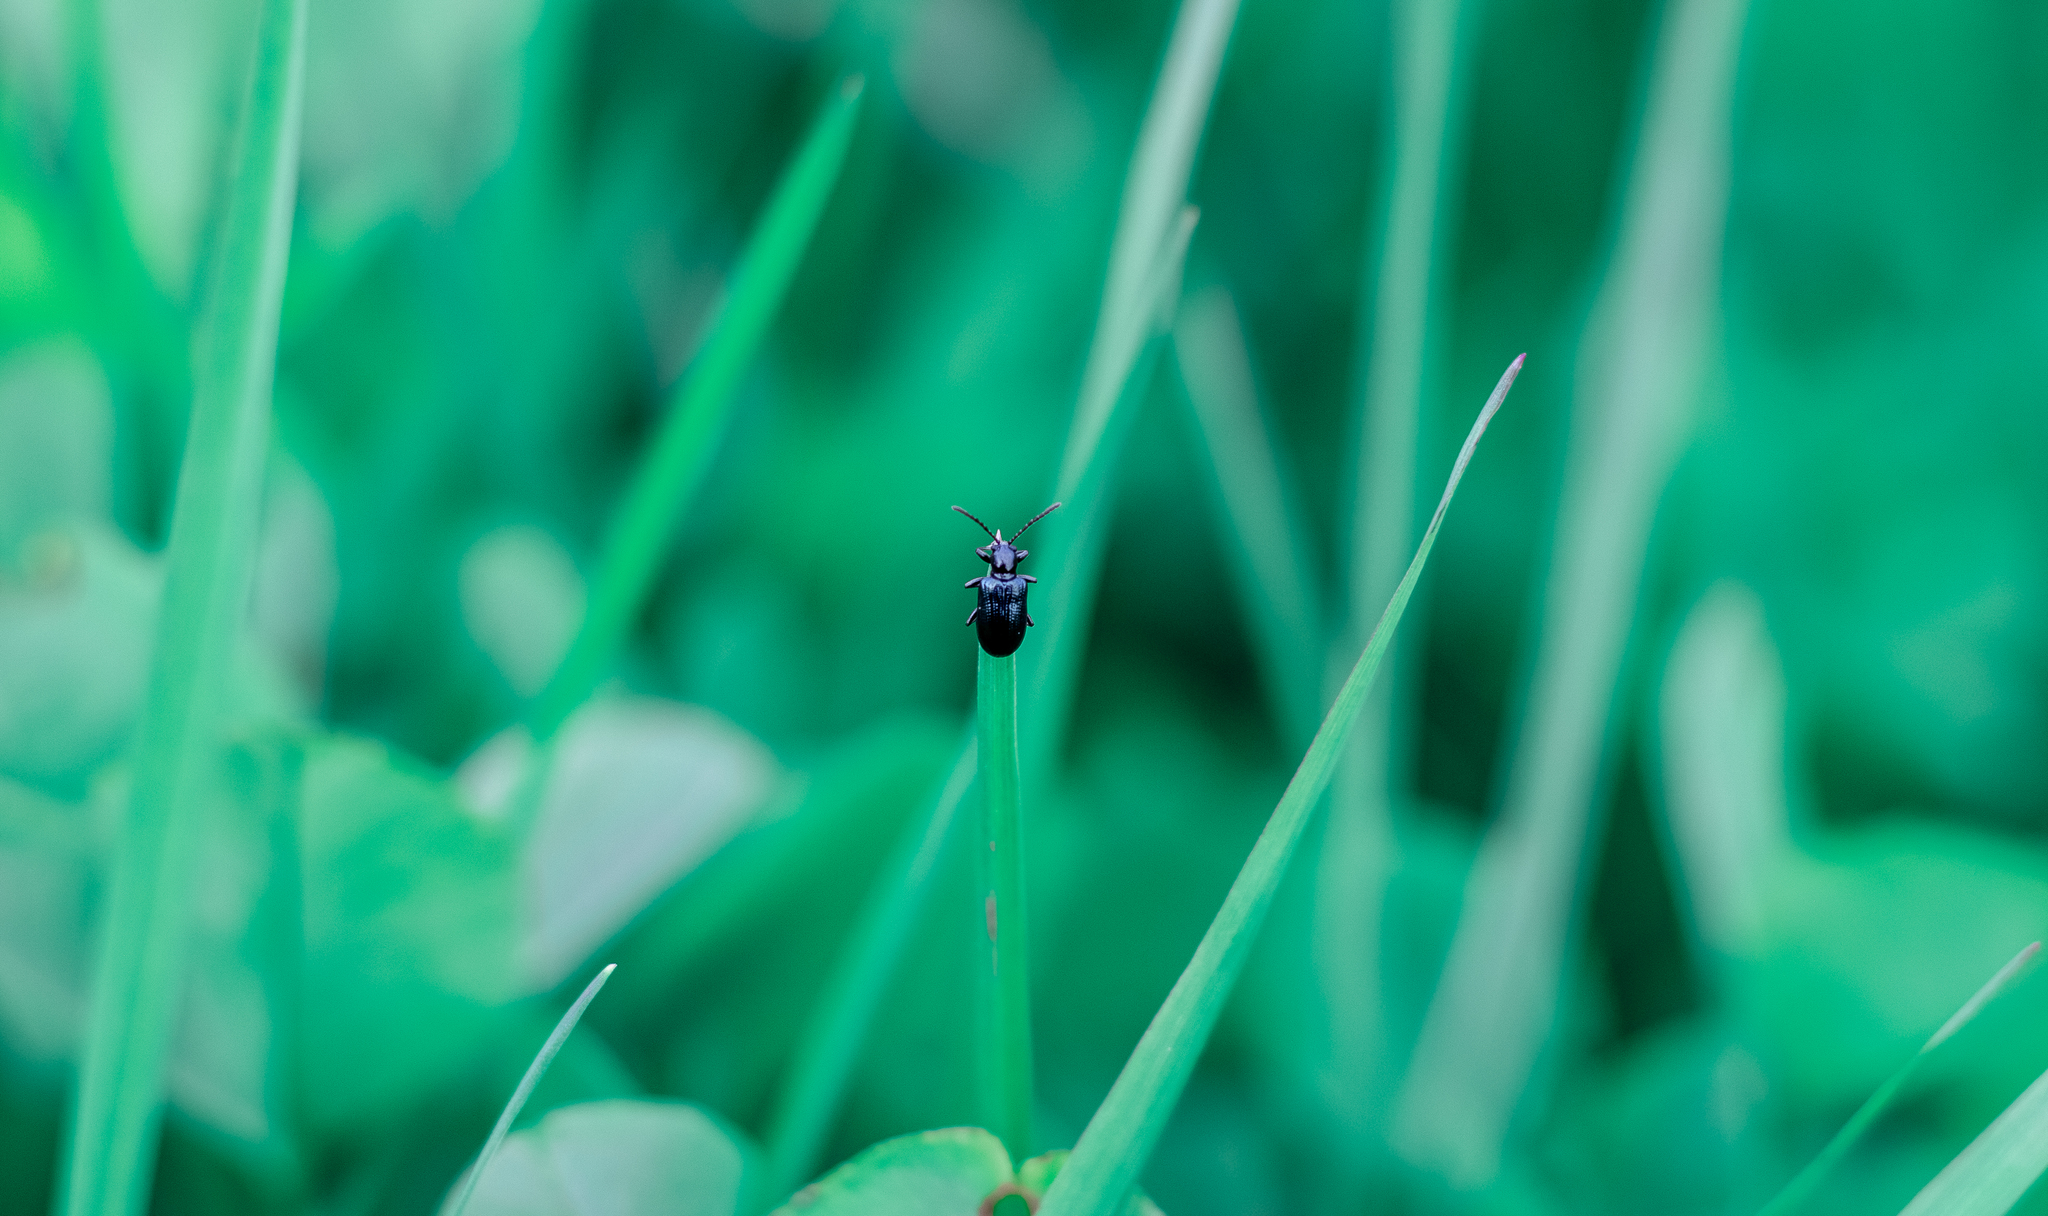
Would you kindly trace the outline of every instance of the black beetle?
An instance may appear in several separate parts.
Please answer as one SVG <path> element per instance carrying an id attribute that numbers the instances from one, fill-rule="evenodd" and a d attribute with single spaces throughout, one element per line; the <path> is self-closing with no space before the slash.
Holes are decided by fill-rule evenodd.
<path id="1" fill-rule="evenodd" d="M 966 581 L 966 587 L 979 589 L 978 604 L 965 623 L 974 624 L 978 620 L 977 637 L 982 648 L 993 657 L 1011 656 L 1021 645 L 1027 627 L 1034 624 L 1026 609 L 1027 586 L 1037 579 L 1016 573 L 1017 563 L 1028 556 L 1028 551 L 1015 548 L 1015 542 L 1032 525 L 1063 504 L 1056 502 L 1019 528 L 1009 541 L 958 505 L 951 507 L 990 534 L 994 543 L 977 549 L 977 553 L 991 568 L 987 575 Z"/>

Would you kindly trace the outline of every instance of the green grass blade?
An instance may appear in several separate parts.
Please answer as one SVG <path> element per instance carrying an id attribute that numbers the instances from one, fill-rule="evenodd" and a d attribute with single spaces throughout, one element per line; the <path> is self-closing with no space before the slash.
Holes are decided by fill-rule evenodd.
<path id="1" fill-rule="evenodd" d="M 151 674 L 136 748 L 130 800 L 118 847 L 103 937 L 96 957 L 61 1203 L 68 1216 L 128 1216 L 141 1210 L 150 1187 L 166 1062 L 177 1010 L 199 830 L 219 754 L 219 730 L 226 678 L 247 605 L 261 504 L 277 336 L 297 177 L 303 85 L 304 0 L 268 0 L 259 17 L 253 79 L 244 107 L 220 235 L 220 258 L 196 348 L 193 407 L 173 512 Z"/>
<path id="2" fill-rule="evenodd" d="M 1625 645 L 1633 623 L 1655 509 L 1688 431 L 1693 401 L 1717 326 L 1721 244 L 1726 218 L 1733 80 L 1747 0 L 1681 0 L 1666 10 L 1612 263 L 1581 346 L 1574 412 L 1532 677 L 1509 758 L 1501 809 L 1475 860 L 1454 940 L 1395 1107 L 1393 1145 L 1405 1159 L 1461 1188 L 1481 1187 L 1497 1175 L 1512 1116 L 1549 1038 L 1558 1003 Z"/>
<path id="3" fill-rule="evenodd" d="M 561 1018 L 522 1077 L 493 1127 L 475 1162 L 466 1173 L 461 1192 L 444 1216 L 460 1216 L 471 1199 L 489 1164 L 505 1140 L 523 1107 L 586 1010 L 616 968 L 616 964 L 608 964 L 596 975 Z"/>
<path id="4" fill-rule="evenodd" d="M 1322 636 L 1300 514 L 1282 472 L 1260 405 L 1239 314 L 1227 289 L 1214 286 L 1184 302 L 1174 328 L 1173 347 L 1208 470 L 1242 609 L 1247 617 L 1275 710 L 1291 746 L 1303 746 L 1313 736 L 1321 703 Z"/>
<path id="5" fill-rule="evenodd" d="M 612 523 L 591 588 L 584 621 L 557 670 L 534 704 L 531 723 L 536 738 L 547 739 L 602 680 L 640 609 L 680 515 L 703 480 L 732 411 L 741 378 L 767 333 L 838 179 L 851 139 L 864 84 L 858 76 L 846 79 L 828 99 L 799 152 L 783 174 L 733 273 L 730 289 L 694 361 L 680 383 L 654 445 L 634 477 Z"/>
<path id="6" fill-rule="evenodd" d="M 1179 289 L 1180 272 L 1197 214 L 1183 203 L 1196 149 L 1237 5 L 1236 0 L 1192 0 L 1182 8 L 1131 164 L 1100 315 L 1083 378 L 1083 392 L 1065 447 L 1059 485 L 1065 542 L 1055 533 L 1032 560 L 1042 563 L 1035 616 L 1041 623 L 1024 651 L 1034 737 L 1057 734 L 1065 719 L 1085 629 L 1074 622 L 1087 611 L 1101 558 L 1098 510 L 1134 406 L 1141 351 Z M 785 1171 L 809 1168 L 798 1146 L 808 1137 L 818 1142 L 843 1089 L 848 1057 L 864 1037 L 876 1002 L 865 995 L 865 982 L 884 983 L 886 975 L 827 988 L 826 1004 L 811 1018 L 784 1101 L 793 1128 L 776 1160 Z M 924 895 L 932 870 L 906 842 L 877 880 L 870 907 L 905 909 L 902 917 L 877 915 L 874 936 L 851 938 L 837 970 L 843 975 L 861 959 L 894 960 Z M 915 833 L 919 840 L 940 840 L 957 804 L 941 799 Z M 1030 756 L 1033 772 L 1051 746 L 1039 745 Z"/>
<path id="7" fill-rule="evenodd" d="M 1470 432 L 1452 470 L 1443 495 L 1408 568 L 1194 956 L 1166 998 L 1040 1206 L 1038 1216 L 1107 1216 L 1120 1211 L 1186 1082 L 1240 972 L 1309 815 L 1331 779 L 1343 747 L 1423 569 L 1455 491 L 1483 433 L 1504 400 L 1523 364 L 1519 356 L 1502 376 Z"/>
<path id="8" fill-rule="evenodd" d="M 984 875 L 985 913 L 991 948 L 983 1042 L 988 1126 L 1004 1143 L 1014 1160 L 1024 1161 L 1032 1152 L 1033 1073 L 1016 705 L 1016 656 L 997 657 L 978 651 L 978 768 L 984 805 L 983 828 L 988 850 L 975 850 Z"/>
<path id="9" fill-rule="evenodd" d="M 1024 769 L 1038 773 L 1061 744 L 1083 647 L 1067 640 L 1085 635 L 1106 535 L 1111 474 L 1146 381 L 1141 358 L 1177 293 L 1181 266 L 1194 218 L 1184 203 L 1196 153 L 1238 8 L 1238 0 L 1183 0 L 1129 169 L 1097 319 L 1080 391 L 1052 499 L 1067 503 L 1063 520 L 1038 553 L 1040 635 L 1023 651 L 1021 681 L 1028 724 Z"/>
<path id="10" fill-rule="evenodd" d="M 2041 952 L 2041 943 L 2034 942 L 2023 949 L 1978 990 L 1931 1037 L 1860 1106 L 1815 1157 L 1761 1210 L 1760 1216 L 1786 1216 L 1800 1209 L 1839 1162 L 1845 1158 L 1894 1101 L 1923 1060 L 1943 1043 L 1962 1029 L 2028 970 Z"/>
<path id="11" fill-rule="evenodd" d="M 2014 1206 L 2048 1167 L 2048 1073 L 2043 1073 L 1902 1210 L 1902 1216 L 2001 1216 Z"/>
<path id="12" fill-rule="evenodd" d="M 906 829 L 875 885 L 801 1036 L 769 1122 L 766 1142 L 778 1194 L 788 1194 L 810 1178 L 853 1064 L 918 916 L 959 807 L 972 784 L 976 770 L 975 734 L 971 731 L 930 810 Z"/>
<path id="13" fill-rule="evenodd" d="M 1389 6 L 1393 83 L 1390 169 L 1378 257 L 1367 272 L 1372 309 L 1363 341 L 1350 529 L 1344 650 L 1358 646 L 1401 573 L 1413 542 L 1434 292 L 1448 200 L 1457 192 L 1444 186 L 1447 160 L 1461 143 L 1462 92 L 1456 51 L 1463 3 L 1401 0 Z M 1327 1087 L 1342 1170 L 1356 1179 L 1371 1148 L 1369 1130 L 1386 1100 L 1381 943 L 1383 909 L 1398 850 L 1393 804 L 1403 787 L 1399 723 L 1413 720 L 1417 693 L 1402 657 L 1422 645 L 1412 630 L 1389 654 L 1387 675 L 1369 694 L 1336 779 L 1315 880 L 1315 967 L 1327 1025 Z"/>

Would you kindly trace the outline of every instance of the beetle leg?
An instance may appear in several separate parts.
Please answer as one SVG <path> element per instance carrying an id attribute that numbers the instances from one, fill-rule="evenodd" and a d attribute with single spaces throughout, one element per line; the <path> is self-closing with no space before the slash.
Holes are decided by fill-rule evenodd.
<path id="1" fill-rule="evenodd" d="M 1035 626 L 1035 621 L 1031 619 L 1028 613 L 1026 615 L 1026 622 L 1027 626 Z"/>
<path id="2" fill-rule="evenodd" d="M 969 618 L 962 624 L 972 624 L 978 614 L 979 609 L 977 605 L 977 608 L 971 612 Z"/>
<path id="3" fill-rule="evenodd" d="M 1034 583 L 1038 581 L 1034 576 L 1026 575 L 1022 575 L 1023 580 L 1028 583 Z"/>
<path id="4" fill-rule="evenodd" d="M 979 578 L 974 578 L 966 581 L 964 585 L 967 588 L 974 588 L 978 586 L 982 580 Z"/>

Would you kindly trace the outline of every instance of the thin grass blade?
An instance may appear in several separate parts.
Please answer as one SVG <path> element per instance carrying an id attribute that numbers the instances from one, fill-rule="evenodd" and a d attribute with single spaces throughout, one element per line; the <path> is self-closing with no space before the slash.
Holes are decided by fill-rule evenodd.
<path id="1" fill-rule="evenodd" d="M 1902 1211 L 1902 1216 L 2001 1216 L 2015 1206 L 2048 1167 L 2048 1072 L 2037 1078 L 1996 1120 L 1940 1172 Z"/>
<path id="2" fill-rule="evenodd" d="M 1067 642 L 1086 635 L 1107 527 L 1106 510 L 1115 462 L 1147 381 L 1141 361 L 1174 298 L 1194 217 L 1185 202 L 1195 156 L 1238 8 L 1238 0 L 1183 0 L 1128 173 L 1094 335 L 1082 377 L 1081 391 L 1052 498 L 1068 504 L 1060 527 L 1039 554 L 1041 634 L 1023 656 L 1020 682 L 1027 725 L 1024 770 L 1039 773 L 1062 741 L 1083 646 Z"/>
<path id="3" fill-rule="evenodd" d="M 199 834 L 208 789 L 217 776 L 225 685 L 251 586 L 269 431 L 270 395 L 297 177 L 302 103 L 306 0 L 268 0 L 259 14 L 252 81 L 243 109 L 220 235 L 219 260 L 196 349 L 193 407 L 171 522 L 164 588 L 127 812 L 119 841 L 106 920 L 95 966 L 60 1204 L 68 1216 L 133 1216 L 146 1202 L 153 1170 L 166 1060 L 177 1014 Z"/>
<path id="4" fill-rule="evenodd" d="M 1261 407 L 1239 314 L 1227 288 L 1212 286 L 1182 304 L 1173 332 L 1173 348 L 1206 464 L 1243 611 L 1247 617 L 1276 714 L 1293 746 L 1304 746 L 1313 735 L 1321 702 L 1321 629 L 1300 514 L 1289 480 L 1284 477 Z"/>
<path id="5" fill-rule="evenodd" d="M 864 81 L 856 75 L 843 81 L 824 105 L 805 142 L 781 178 L 733 273 L 729 292 L 691 366 L 680 383 L 651 451 L 636 473 L 613 520 L 591 588 L 584 621 L 557 670 L 535 701 L 530 722 L 536 739 L 546 740 L 602 680 L 640 609 L 680 517 L 704 479 L 735 404 L 737 389 L 784 297 L 840 175 L 854 128 Z"/>
<path id="6" fill-rule="evenodd" d="M 1423 569 L 1456 489 L 1483 433 L 1507 395 L 1524 362 L 1520 356 L 1507 368 L 1472 428 L 1453 467 L 1443 495 L 1408 568 L 1194 956 L 1166 998 L 1040 1206 L 1039 1216 L 1110 1216 L 1122 1208 L 1187 1081 L 1238 976 L 1312 809 L 1329 783 L 1349 734 Z"/>
<path id="7" fill-rule="evenodd" d="M 1923 1060 L 1976 1018 L 1982 1010 L 2033 967 L 2042 949 L 2040 941 L 2026 946 L 1979 989 L 1932 1036 L 1861 1105 L 1816 1156 L 1763 1208 L 1759 1216 L 1786 1216 L 1800 1209 L 1832 1171 L 1855 1147 L 1898 1096 Z"/>
<path id="8" fill-rule="evenodd" d="M 1721 237 L 1726 223 L 1733 83 L 1747 0 L 1680 0 L 1666 10 L 1612 265 L 1581 344 L 1569 449 L 1531 681 L 1510 755 L 1502 807 L 1475 860 L 1454 940 L 1395 1108 L 1392 1142 L 1403 1158 L 1463 1189 L 1482 1187 L 1498 1174 L 1511 1120 L 1554 1024 L 1588 839 L 1594 828 L 1602 762 L 1658 501 L 1683 444 L 1718 324 Z"/>
<path id="9" fill-rule="evenodd" d="M 998 657 L 978 653 L 978 768 L 984 805 L 983 828 L 988 850 L 975 850 L 984 875 L 985 909 L 992 964 L 987 983 L 983 1045 L 989 1130 L 997 1134 L 1016 1161 L 1027 1159 L 1032 1153 L 1033 1072 L 1017 724 L 1015 655 Z"/>
<path id="10" fill-rule="evenodd" d="M 522 1077 L 495 1124 L 475 1162 L 466 1173 L 461 1191 L 444 1216 L 461 1216 L 494 1156 L 502 1145 L 523 1107 L 587 1009 L 616 968 L 616 964 L 608 964 L 591 981 L 559 1021 Z"/>

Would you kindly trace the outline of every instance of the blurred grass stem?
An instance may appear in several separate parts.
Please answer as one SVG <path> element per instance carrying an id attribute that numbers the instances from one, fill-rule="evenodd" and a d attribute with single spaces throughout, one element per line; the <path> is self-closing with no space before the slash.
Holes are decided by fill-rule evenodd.
<path id="1" fill-rule="evenodd" d="M 1445 188 L 1446 164 L 1463 142 L 1458 42 L 1461 13 L 1467 6 L 1455 0 L 1398 0 L 1389 7 L 1393 92 L 1390 169 L 1377 265 L 1367 270 L 1372 309 L 1359 345 L 1362 357 L 1352 495 L 1347 613 L 1339 656 L 1355 652 L 1402 573 L 1416 528 L 1416 487 L 1429 368 L 1433 290 L 1455 190 Z M 1339 769 L 1317 867 L 1313 938 L 1329 1043 L 1322 1084 L 1344 1171 L 1355 1179 L 1371 1149 L 1368 1129 L 1380 1116 L 1386 1099 L 1381 941 L 1388 883 L 1399 864 L 1394 804 L 1406 782 L 1402 723 L 1413 720 L 1412 687 L 1401 645 L 1390 650 L 1387 676 L 1369 693 Z M 1427 615 L 1421 614 L 1406 636 L 1410 652 Z"/>
<path id="2" fill-rule="evenodd" d="M 60 1203 L 67 1216 L 129 1216 L 143 1209 L 150 1189 L 166 1064 L 178 1011 L 198 844 L 209 788 L 218 778 L 223 701 L 248 603 L 261 507 L 276 345 L 297 180 L 306 0 L 267 0 L 258 19 L 253 75 L 242 114 L 220 233 L 219 261 L 196 346 L 193 407 L 172 517 L 155 645 L 104 928 L 94 969 Z"/>
<path id="3" fill-rule="evenodd" d="M 1715 337 L 1727 199 L 1733 83 L 1747 0 L 1681 0 L 1665 12 L 1610 270 L 1581 342 L 1566 462 L 1531 680 L 1509 758 L 1502 808 L 1473 865 L 1452 946 L 1430 1006 L 1395 1110 L 1393 1144 L 1402 1157 L 1466 1190 L 1496 1177 L 1511 1120 L 1550 1036 L 1562 985 L 1586 848 L 1596 823 L 1609 731 L 1658 500 L 1687 435 L 1701 368 Z"/>
<path id="4" fill-rule="evenodd" d="M 592 582 L 585 617 L 563 660 L 534 703 L 529 721 L 537 742 L 545 743 L 604 678 L 640 611 L 683 513 L 703 482 L 737 400 L 741 379 L 761 344 L 793 278 L 839 176 L 853 132 L 864 82 L 857 75 L 843 80 L 823 106 L 804 143 L 784 173 L 743 252 L 704 341 L 678 387 L 652 447 L 631 482 L 613 520 Z"/>

